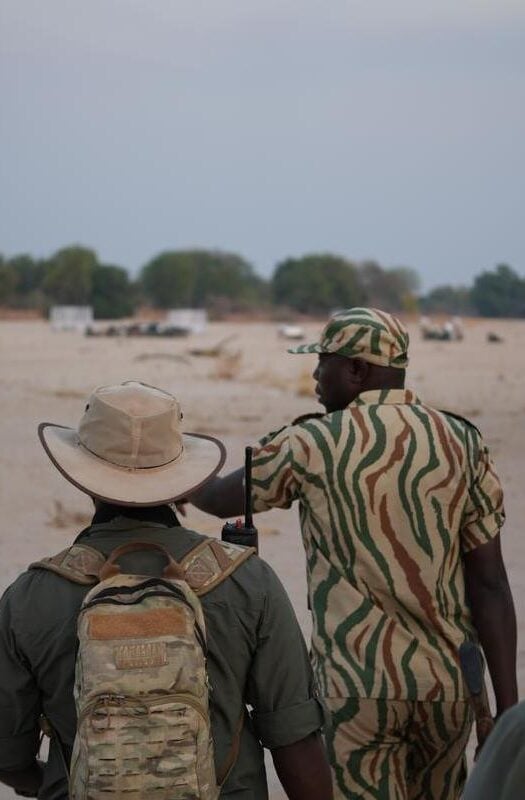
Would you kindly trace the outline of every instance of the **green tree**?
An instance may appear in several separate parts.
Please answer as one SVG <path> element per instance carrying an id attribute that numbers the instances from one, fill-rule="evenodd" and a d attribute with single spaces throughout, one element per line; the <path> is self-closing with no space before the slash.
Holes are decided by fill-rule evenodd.
<path id="1" fill-rule="evenodd" d="M 127 271 L 121 267 L 110 265 L 96 265 L 93 271 L 92 280 L 91 304 L 96 319 L 116 319 L 133 315 L 137 300 L 136 291 Z"/>
<path id="2" fill-rule="evenodd" d="M 29 254 L 20 254 L 9 259 L 8 263 L 15 273 L 17 277 L 17 294 L 22 295 L 28 295 L 40 289 L 45 275 L 45 262 L 33 259 Z"/>
<path id="3" fill-rule="evenodd" d="M 227 300 L 230 309 L 255 302 L 262 282 L 255 274 L 252 266 L 238 255 L 221 251 L 191 250 L 189 251 L 167 251 L 157 256 L 145 265 L 141 273 L 141 284 L 146 295 L 155 306 L 163 308 L 199 307 L 210 305 L 219 300 Z"/>
<path id="4" fill-rule="evenodd" d="M 420 282 L 419 274 L 411 268 L 405 267 L 398 267 L 385 269 L 376 262 L 370 260 L 362 263 L 359 268 L 359 275 L 366 297 L 367 304 L 388 311 L 412 310 Z"/>
<path id="5" fill-rule="evenodd" d="M 71 246 L 60 250 L 51 257 L 47 264 L 46 273 L 43 283 L 43 289 L 51 301 L 58 304 L 85 305 L 90 304 L 91 298 L 94 271 L 97 264 L 97 257 L 95 251 L 79 246 Z"/>
<path id="6" fill-rule="evenodd" d="M 337 309 L 359 305 L 365 298 L 359 282 L 357 271 L 353 264 L 344 258 L 329 254 L 312 254 L 297 258 L 289 258 L 277 265 L 272 280 L 272 292 L 275 303 L 290 307 L 304 313 L 329 313 Z"/>
<path id="7" fill-rule="evenodd" d="M 44 261 L 33 259 L 29 254 L 21 254 L 10 258 L 8 262 L 16 277 L 16 290 L 13 295 L 11 301 L 11 305 L 20 308 L 25 308 L 44 309 L 46 303 L 42 286 L 46 272 L 46 266 Z"/>
<path id="8" fill-rule="evenodd" d="M 0 305 L 8 305 L 12 299 L 16 286 L 16 274 L 9 263 L 4 260 L 3 256 L 0 255 Z"/>
<path id="9" fill-rule="evenodd" d="M 472 303 L 481 316 L 492 317 L 525 317 L 525 281 L 509 266 L 505 264 L 499 264 L 494 271 L 485 271 L 476 277 L 471 293 Z"/>
<path id="10" fill-rule="evenodd" d="M 427 295 L 420 298 L 419 302 L 421 310 L 428 313 L 445 313 L 455 315 L 471 315 L 474 310 L 471 298 L 471 289 L 464 286 L 459 286 L 444 285 L 433 288 Z"/>
<path id="11" fill-rule="evenodd" d="M 190 305 L 194 280 L 192 274 L 190 261 L 185 254 L 167 251 L 159 255 L 146 264 L 141 273 L 141 281 L 145 294 L 154 305 L 163 308 L 186 307 Z"/>

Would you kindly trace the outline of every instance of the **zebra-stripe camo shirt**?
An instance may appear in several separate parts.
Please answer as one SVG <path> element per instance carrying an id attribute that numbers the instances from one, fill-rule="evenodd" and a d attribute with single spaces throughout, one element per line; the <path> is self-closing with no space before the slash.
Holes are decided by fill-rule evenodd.
<path id="1" fill-rule="evenodd" d="M 445 701 L 465 698 L 457 657 L 458 646 L 466 638 L 476 638 L 466 600 L 462 555 L 496 537 L 504 521 L 503 492 L 479 431 L 468 422 L 425 405 L 410 390 L 383 390 L 364 392 L 344 410 L 301 421 L 263 439 L 254 453 L 253 472 L 254 510 L 288 506 L 298 499 L 302 534 L 306 555 L 310 605 L 313 617 L 312 650 L 313 663 L 321 694 L 328 697 L 358 697 Z"/>

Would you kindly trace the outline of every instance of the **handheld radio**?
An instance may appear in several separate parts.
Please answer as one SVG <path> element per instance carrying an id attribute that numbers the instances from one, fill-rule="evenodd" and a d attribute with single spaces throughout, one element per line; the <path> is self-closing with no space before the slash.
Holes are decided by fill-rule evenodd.
<path id="1" fill-rule="evenodd" d="M 235 522 L 227 522 L 223 527 L 221 537 L 223 541 L 238 545 L 254 547 L 258 553 L 258 530 L 253 526 L 252 508 L 251 485 L 252 447 L 246 447 L 245 452 L 245 478 L 244 501 L 244 524 L 242 519 L 238 518 Z"/>

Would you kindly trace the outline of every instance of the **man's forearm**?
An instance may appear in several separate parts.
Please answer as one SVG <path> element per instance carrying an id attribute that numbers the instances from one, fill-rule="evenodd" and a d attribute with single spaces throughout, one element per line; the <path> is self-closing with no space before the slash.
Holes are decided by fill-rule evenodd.
<path id="1" fill-rule="evenodd" d="M 493 686 L 496 699 L 498 715 L 517 702 L 516 657 L 516 621 L 514 605 L 501 550 L 500 534 L 497 534 L 488 542 L 464 554 L 465 586 L 474 624 L 485 655 Z"/>
<path id="2" fill-rule="evenodd" d="M 240 468 L 223 477 L 215 477 L 194 493 L 187 500 L 201 510 L 218 517 L 227 517 L 242 514 L 244 505 L 244 470 Z"/>
<path id="3" fill-rule="evenodd" d="M 332 800 L 333 796 L 331 774 L 322 740 L 319 733 L 315 733 L 298 742 L 272 750 L 272 756 L 277 774 L 289 800 Z"/>
<path id="4" fill-rule="evenodd" d="M 516 621 L 514 605 L 510 588 L 505 576 L 494 588 L 469 586 L 469 598 L 474 624 L 485 655 L 495 694 L 498 715 L 517 702 L 518 698 L 516 674 Z"/>

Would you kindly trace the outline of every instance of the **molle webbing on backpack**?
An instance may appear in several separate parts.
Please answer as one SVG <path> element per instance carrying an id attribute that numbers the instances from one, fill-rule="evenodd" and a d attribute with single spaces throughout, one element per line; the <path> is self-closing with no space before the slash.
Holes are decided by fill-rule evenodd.
<path id="1" fill-rule="evenodd" d="M 176 564 L 163 546 L 152 542 L 133 542 L 115 549 L 105 563 L 111 569 L 101 571 L 101 581 L 84 597 L 77 623 L 78 646 L 74 693 L 77 712 L 77 730 L 72 753 L 69 792 L 70 800 L 145 800 L 217 800 L 220 792 L 215 773 L 206 664 L 206 629 L 201 603 L 184 579 L 168 576 Z M 116 559 L 140 547 L 164 552 L 167 564 L 161 577 L 121 572 Z"/>
<path id="2" fill-rule="evenodd" d="M 105 556 L 97 550 L 84 544 L 75 544 L 53 556 L 44 558 L 29 565 L 29 569 L 35 569 L 39 568 L 54 572 L 75 583 L 86 585 L 96 584 L 99 580 L 99 573 L 106 560 Z"/>
<path id="3" fill-rule="evenodd" d="M 255 553 L 255 549 L 241 547 L 210 538 L 200 543 L 182 558 L 180 564 L 185 574 L 185 580 L 198 596 L 203 596 L 211 591 L 228 577 L 246 560 Z M 106 557 L 96 549 L 83 544 L 75 544 L 54 556 L 45 558 L 30 564 L 29 569 L 42 569 L 54 572 L 72 582 L 84 585 L 93 585 L 98 583 L 100 570 L 106 562 Z"/>

